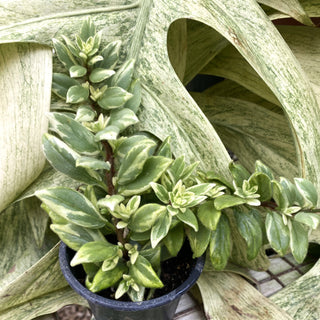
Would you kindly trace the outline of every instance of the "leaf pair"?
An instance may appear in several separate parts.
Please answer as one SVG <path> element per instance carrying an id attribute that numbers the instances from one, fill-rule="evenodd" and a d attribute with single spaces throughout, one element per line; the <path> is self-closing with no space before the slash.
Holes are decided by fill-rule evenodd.
<path id="1" fill-rule="evenodd" d="M 297 221 L 290 219 L 288 224 L 286 225 L 283 220 L 280 214 L 276 212 L 268 212 L 266 219 L 266 230 L 268 239 L 273 249 L 281 255 L 285 255 L 290 246 L 293 255 L 297 262 L 300 263 L 303 261 L 306 256 L 308 248 L 308 230 L 302 224 Z"/>

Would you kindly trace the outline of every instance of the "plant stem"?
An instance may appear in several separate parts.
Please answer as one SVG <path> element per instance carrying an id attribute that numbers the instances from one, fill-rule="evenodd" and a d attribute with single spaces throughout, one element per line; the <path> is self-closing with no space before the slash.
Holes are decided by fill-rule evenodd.
<path id="1" fill-rule="evenodd" d="M 104 140 L 103 139 L 102 143 L 106 153 L 106 159 L 110 164 L 110 170 L 106 172 L 106 181 L 108 189 L 108 194 L 110 195 L 114 195 L 115 193 L 115 189 L 112 181 L 115 174 L 114 158 L 113 151 L 108 141 Z M 121 243 L 123 247 L 126 242 L 124 238 L 124 233 L 122 229 L 118 229 L 117 226 L 118 221 L 119 223 L 119 219 L 114 219 L 113 222 L 116 231 L 117 241 Z"/>
<path id="2" fill-rule="evenodd" d="M 103 139 L 102 143 L 106 153 L 106 161 L 110 163 L 110 171 L 107 171 L 106 174 L 106 181 L 108 189 L 108 194 L 110 195 L 114 195 L 115 193 L 115 189 L 112 181 L 114 176 L 115 176 L 114 157 L 112 149 L 108 141 L 104 140 Z"/>

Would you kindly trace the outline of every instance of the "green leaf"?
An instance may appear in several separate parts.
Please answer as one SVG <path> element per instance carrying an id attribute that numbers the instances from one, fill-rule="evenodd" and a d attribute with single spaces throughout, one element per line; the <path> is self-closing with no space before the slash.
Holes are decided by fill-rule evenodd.
<path id="1" fill-rule="evenodd" d="M 139 255 L 136 261 L 133 265 L 131 265 L 129 269 L 129 273 L 135 281 L 138 284 L 148 288 L 162 288 L 163 284 L 152 267 L 151 263 L 145 258 L 143 256 Z"/>
<path id="2" fill-rule="evenodd" d="M 236 163 L 232 162 L 229 165 L 229 169 L 233 177 L 235 183 L 237 187 L 242 187 L 243 182 L 244 180 L 248 180 L 250 176 L 250 174 L 243 166 L 239 164 L 234 164 Z"/>
<path id="3" fill-rule="evenodd" d="M 92 282 L 86 281 L 86 284 L 89 290 L 93 292 L 98 292 L 102 290 L 106 289 L 114 285 L 121 279 L 123 274 L 127 273 L 127 267 L 124 263 L 119 263 L 116 267 L 110 270 L 106 271 L 102 271 L 101 267 L 94 277 Z"/>
<path id="4" fill-rule="evenodd" d="M 131 59 L 123 63 L 122 65 L 113 77 L 112 76 L 111 82 L 111 86 L 115 86 L 123 88 L 124 90 L 128 90 L 129 86 L 130 86 L 134 70 L 135 60 Z"/>
<path id="5" fill-rule="evenodd" d="M 111 111 L 108 125 L 118 127 L 120 132 L 121 132 L 130 126 L 135 124 L 139 122 L 139 120 L 135 114 L 131 109 L 125 108 L 119 108 L 121 109 L 116 109 Z"/>
<path id="6" fill-rule="evenodd" d="M 148 230 L 148 231 L 140 233 L 138 232 L 133 232 L 132 230 L 131 235 L 131 240 L 139 242 L 143 242 L 151 240 L 150 239 L 150 230 Z"/>
<path id="7" fill-rule="evenodd" d="M 304 224 L 315 230 L 316 229 L 317 229 L 320 223 L 320 215 L 315 213 L 307 212 L 300 212 L 294 216 L 294 220 L 296 221 Z"/>
<path id="8" fill-rule="evenodd" d="M 289 229 L 287 225 L 285 225 L 281 216 L 281 215 L 273 211 L 269 211 L 266 217 L 266 221 L 265 222 L 267 237 L 269 241 L 272 248 L 282 256 L 286 254 L 289 246 L 290 240 Z"/>
<path id="9" fill-rule="evenodd" d="M 235 196 L 229 195 L 222 195 L 220 196 L 214 200 L 214 204 L 217 210 L 221 211 L 222 210 L 231 207 L 240 205 L 246 203 L 246 199 Z"/>
<path id="10" fill-rule="evenodd" d="M 291 223 L 289 224 L 290 238 L 290 247 L 293 255 L 295 259 L 298 263 L 302 263 L 306 256 L 308 251 L 308 228 L 304 227 L 301 223 L 295 220 L 291 220 Z"/>
<path id="11" fill-rule="evenodd" d="M 173 183 L 176 184 L 180 178 L 180 176 L 181 176 L 185 166 L 185 160 L 184 156 L 180 156 L 173 161 L 171 165 L 168 169 L 167 172 L 169 175 Z"/>
<path id="12" fill-rule="evenodd" d="M 66 100 L 68 91 L 72 86 L 76 86 L 80 85 L 78 81 L 64 74 L 58 73 L 53 73 L 52 82 L 52 91 L 59 97 Z"/>
<path id="13" fill-rule="evenodd" d="M 107 44 L 105 48 L 102 50 L 101 54 L 104 58 L 103 61 L 99 62 L 97 65 L 98 67 L 108 69 L 113 69 L 116 65 L 118 61 L 120 49 L 121 47 L 121 42 L 120 40 L 116 40 Z"/>
<path id="14" fill-rule="evenodd" d="M 82 41 L 86 42 L 90 37 L 94 37 L 96 33 L 96 28 L 94 23 L 92 19 L 88 18 L 82 23 L 80 33 L 80 37 L 82 40 Z"/>
<path id="15" fill-rule="evenodd" d="M 95 229 L 103 227 L 105 224 L 105 220 L 102 218 L 97 210 L 89 200 L 83 195 L 81 193 L 74 190 L 62 187 L 58 187 L 49 189 L 42 190 L 36 191 L 36 196 L 51 210 L 60 215 L 65 219 L 72 223 L 85 227 Z"/>
<path id="16" fill-rule="evenodd" d="M 133 97 L 126 102 L 124 106 L 126 108 L 130 109 L 135 113 L 137 113 L 141 103 L 141 87 L 140 80 L 138 79 L 136 79 L 132 81 L 129 88 L 128 87 L 128 92 L 133 94 Z"/>
<path id="17" fill-rule="evenodd" d="M 55 51 L 57 54 L 60 61 L 64 64 L 67 69 L 69 69 L 73 66 L 77 64 L 77 62 L 70 51 L 61 41 L 56 39 L 52 39 L 53 44 Z"/>
<path id="18" fill-rule="evenodd" d="M 216 230 L 221 214 L 221 211 L 216 209 L 214 202 L 215 201 L 208 201 L 202 204 L 201 204 L 198 210 L 197 214 L 198 218 L 206 228 L 213 231 Z"/>
<path id="19" fill-rule="evenodd" d="M 76 160 L 81 156 L 75 152 L 63 142 L 57 138 L 46 133 L 43 137 L 43 146 L 45 154 L 47 159 L 54 168 L 59 171 L 76 180 L 92 185 L 101 185 L 101 182 L 96 179 L 85 169 L 80 167 L 76 167 Z"/>
<path id="20" fill-rule="evenodd" d="M 164 186 L 160 184 L 153 182 L 151 182 L 150 185 L 158 199 L 162 202 L 166 204 L 170 203 L 169 202 L 169 196 L 168 192 Z"/>
<path id="21" fill-rule="evenodd" d="M 115 257 L 117 254 L 119 247 L 116 245 L 111 244 L 106 241 L 94 241 L 92 242 L 88 242 L 81 246 L 81 247 L 77 252 L 73 258 L 70 263 L 71 266 L 74 266 L 85 263 L 90 263 L 101 262 L 108 259 Z"/>
<path id="22" fill-rule="evenodd" d="M 158 180 L 168 167 L 171 164 L 172 160 L 164 157 L 158 156 L 153 156 L 148 158 L 144 165 L 143 169 L 141 173 L 137 178 L 137 179 L 127 185 L 119 186 L 118 191 L 121 195 L 128 196 L 138 194 L 144 192 L 150 188 L 150 183 Z"/>
<path id="23" fill-rule="evenodd" d="M 199 223 L 199 230 L 197 231 L 189 227 L 186 231 L 190 246 L 193 253 L 193 258 L 196 258 L 202 256 L 206 250 L 208 246 L 211 239 L 211 231 L 207 228 L 201 223 Z"/>
<path id="24" fill-rule="evenodd" d="M 195 162 L 190 165 L 184 168 L 184 170 L 181 176 L 181 179 L 184 180 L 188 179 L 194 172 L 197 167 L 199 166 L 199 162 Z"/>
<path id="25" fill-rule="evenodd" d="M 96 112 L 93 110 L 91 106 L 87 105 L 80 105 L 77 109 L 75 120 L 81 122 L 89 122 L 94 120 L 96 116 Z"/>
<path id="26" fill-rule="evenodd" d="M 255 172 L 262 173 L 263 173 L 268 176 L 270 180 L 273 180 L 274 178 L 274 176 L 271 170 L 263 163 L 259 160 L 258 159 L 255 163 Z"/>
<path id="27" fill-rule="evenodd" d="M 67 246 L 76 251 L 80 249 L 84 244 L 93 241 L 104 241 L 105 239 L 104 235 L 100 231 L 96 229 L 91 229 L 84 227 L 82 227 L 72 223 L 66 224 L 51 224 L 50 227 L 52 231 L 56 233 L 59 237 Z"/>
<path id="28" fill-rule="evenodd" d="M 75 65 L 73 66 L 69 69 L 70 77 L 75 78 L 81 77 L 85 76 L 87 72 L 87 68 L 84 67 L 79 65 Z"/>
<path id="29" fill-rule="evenodd" d="M 158 148 L 156 155 L 159 156 L 163 156 L 168 158 L 172 158 L 172 153 L 170 145 L 170 140 L 171 140 L 170 136 L 165 138 Z"/>
<path id="30" fill-rule="evenodd" d="M 111 167 L 109 162 L 107 162 L 90 157 L 81 157 L 76 160 L 76 166 L 94 170 L 110 170 L 110 166 Z"/>
<path id="31" fill-rule="evenodd" d="M 280 210 L 284 210 L 288 208 L 289 202 L 285 192 L 284 193 L 282 185 L 278 182 L 274 180 L 272 181 L 273 197 Z"/>
<path id="32" fill-rule="evenodd" d="M 198 232 L 198 221 L 194 213 L 188 208 L 185 212 L 181 212 L 181 210 L 176 216 L 177 218 L 185 224 L 189 226 L 194 229 L 194 231 Z"/>
<path id="33" fill-rule="evenodd" d="M 182 247 L 184 240 L 184 227 L 182 223 L 178 223 L 176 226 L 169 230 L 168 234 L 167 235 L 163 240 L 163 242 L 165 246 L 169 252 L 173 257 L 177 255 Z"/>
<path id="34" fill-rule="evenodd" d="M 283 177 L 280 177 L 280 183 L 282 187 L 283 192 L 285 193 L 286 197 L 288 200 L 289 206 L 294 206 L 292 205 L 298 204 L 302 206 L 304 202 L 302 195 L 299 193 L 297 187 L 287 179 Z"/>
<path id="35" fill-rule="evenodd" d="M 125 157 L 129 151 L 130 149 L 139 144 L 143 145 L 148 148 L 150 144 L 150 155 L 152 155 L 157 145 L 155 141 L 142 134 L 137 134 L 132 136 L 125 139 L 116 150 L 115 152 L 117 157 L 121 159 Z"/>
<path id="36" fill-rule="evenodd" d="M 258 253 L 262 246 L 263 234 L 259 222 L 256 220 L 255 215 L 250 212 L 246 212 L 234 209 L 234 213 L 236 220 L 237 226 L 240 234 L 245 240 L 247 244 L 247 256 L 248 260 L 252 260 L 257 257 Z"/>
<path id="37" fill-rule="evenodd" d="M 294 180 L 297 187 L 300 193 L 303 197 L 305 200 L 305 205 L 312 208 L 317 206 L 318 198 L 318 194 L 316 189 L 314 185 L 309 181 L 305 179 L 301 178 L 295 178 Z"/>
<path id="38" fill-rule="evenodd" d="M 68 116 L 64 114 L 54 112 L 56 113 L 50 113 L 49 116 L 51 128 L 54 132 L 58 133 L 62 140 L 70 146 L 74 151 L 87 155 L 95 155 L 99 153 L 102 148 L 100 144 L 95 141 L 94 136 L 89 130 L 78 122 L 74 120 Z"/>
<path id="39" fill-rule="evenodd" d="M 110 110 L 118 108 L 123 106 L 132 96 L 132 94 L 119 87 L 109 87 L 104 93 L 98 100 L 97 102 L 100 107 L 106 110 Z"/>
<path id="40" fill-rule="evenodd" d="M 120 132 L 119 128 L 115 126 L 107 126 L 102 130 L 98 132 L 95 136 L 95 140 L 97 141 L 108 140 L 115 140 L 117 139 Z"/>
<path id="41" fill-rule="evenodd" d="M 103 60 L 103 57 L 99 55 L 95 55 L 97 56 L 94 56 L 88 61 L 88 65 L 91 66 L 92 66 L 98 62 Z"/>
<path id="42" fill-rule="evenodd" d="M 148 244 L 138 253 L 141 255 L 149 261 L 155 270 L 159 270 L 161 261 L 161 253 L 162 249 L 161 246 L 157 246 L 156 248 L 148 248 L 151 246 Z"/>
<path id="43" fill-rule="evenodd" d="M 67 90 L 66 101 L 67 103 L 76 104 L 87 100 L 89 96 L 89 89 L 80 85 L 76 85 L 71 87 Z"/>
<path id="44" fill-rule="evenodd" d="M 223 270 L 225 267 L 231 253 L 232 242 L 231 237 L 231 230 L 228 219 L 225 215 L 221 215 L 218 225 L 215 231 L 211 231 L 211 235 L 209 251 L 210 259 L 213 266 L 216 270 Z"/>
<path id="45" fill-rule="evenodd" d="M 172 216 L 166 211 L 165 210 L 158 218 L 153 226 L 151 230 L 151 234 L 150 239 L 152 248 L 155 248 L 162 239 L 167 236 L 168 233 L 171 226 L 172 218 Z"/>
<path id="46" fill-rule="evenodd" d="M 114 211 L 116 206 L 122 202 L 125 198 L 120 195 L 111 195 L 113 196 L 107 195 L 105 198 L 99 199 L 98 204 L 99 207 L 107 207 L 110 211 Z"/>
<path id="47" fill-rule="evenodd" d="M 256 193 L 260 195 L 259 199 L 261 202 L 268 201 L 272 198 L 272 189 L 270 177 L 267 174 L 259 172 L 255 172 L 249 179 L 249 183 L 251 187 L 256 186 L 258 186 L 258 189 Z"/>
<path id="48" fill-rule="evenodd" d="M 191 192 L 198 196 L 205 195 L 216 185 L 212 183 L 202 183 L 193 186 L 186 189 L 186 191 Z"/>
<path id="49" fill-rule="evenodd" d="M 150 230 L 158 218 L 159 217 L 161 216 L 163 212 L 166 212 L 166 207 L 155 203 L 150 203 L 144 205 L 137 210 L 130 218 L 129 227 L 132 231 L 141 233 Z"/>
<path id="50" fill-rule="evenodd" d="M 103 81 L 109 78 L 116 73 L 115 72 L 114 70 L 113 70 L 101 68 L 94 68 L 90 74 L 89 79 L 92 83 L 98 83 Z"/>
<path id="51" fill-rule="evenodd" d="M 125 185 L 135 180 L 141 173 L 143 169 L 145 163 L 149 157 L 149 151 L 152 146 L 137 145 L 137 146 L 132 147 L 122 161 L 119 168 L 117 178 L 117 185 Z"/>

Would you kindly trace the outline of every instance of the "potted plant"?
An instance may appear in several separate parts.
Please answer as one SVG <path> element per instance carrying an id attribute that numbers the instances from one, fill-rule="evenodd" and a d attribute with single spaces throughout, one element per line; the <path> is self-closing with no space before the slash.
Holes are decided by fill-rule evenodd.
<path id="1" fill-rule="evenodd" d="M 135 74 L 141 81 L 143 99 L 139 114 L 139 127 L 163 140 L 170 135 L 172 149 L 175 155 L 185 154 L 187 164 L 199 159 L 201 170 L 214 170 L 231 184 L 228 168 L 229 157 L 224 147 L 233 150 L 240 161 L 250 172 L 254 171 L 254 160 L 261 159 L 278 176 L 284 175 L 292 181 L 294 176 L 306 177 L 314 183 L 319 191 L 319 149 L 316 143 L 319 131 L 318 75 L 317 42 L 319 29 L 313 27 L 309 17 L 319 17 L 319 7 L 312 0 L 296 1 L 289 7 L 278 1 L 208 1 L 152 0 L 132 1 L 126 0 L 101 3 L 94 1 L 78 2 L 39 2 L 14 0 L 4 7 L 0 32 L 1 95 L 3 104 L 0 117 L 2 133 L 0 138 L 1 152 L 0 170 L 2 175 L 0 230 L 1 256 L 0 281 L 0 319 L 31 319 L 54 312 L 67 304 L 86 304 L 85 300 L 73 292 L 64 279 L 58 266 L 58 239 L 48 228 L 48 215 L 39 208 L 39 201 L 34 196 L 34 191 L 44 187 L 60 185 L 77 187 L 77 183 L 49 167 L 44 167 L 44 158 L 40 151 L 42 134 L 46 131 L 46 111 L 57 109 L 61 103 L 53 97 L 50 104 L 52 39 L 63 34 L 70 36 L 79 30 L 83 15 L 90 16 L 103 31 L 103 41 L 123 40 L 122 61 L 126 56 L 136 58 Z M 223 315 L 231 319 L 238 317 L 266 319 L 310 319 L 319 313 L 319 281 L 313 281 L 320 273 L 319 262 L 310 272 L 268 300 L 232 269 L 227 266 L 224 273 L 206 269 L 197 283 L 203 299 L 203 308 L 208 317 Z M 231 262 L 255 270 L 267 270 L 269 262 L 262 248 L 255 260 L 247 260 L 247 244 L 238 231 L 233 220 L 231 224 L 232 245 Z M 201 93 L 188 93 L 184 87 L 198 72 L 227 78 Z M 308 26 L 301 27 L 283 26 L 277 28 L 272 24 L 272 20 L 290 16 Z M 317 229 L 309 236 L 309 241 L 319 243 L 319 233 Z"/>
<path id="2" fill-rule="evenodd" d="M 170 137 L 162 141 L 136 127 L 141 96 L 139 80 L 134 78 L 134 60 L 129 60 L 118 66 L 120 41 L 111 42 L 101 49 L 101 35 L 91 20 L 86 20 L 74 41 L 64 36 L 62 41 L 53 39 L 55 53 L 69 73 L 54 73 L 52 90 L 61 99 L 60 112 L 49 113 L 52 134 L 45 134 L 43 138 L 44 152 L 49 163 L 57 170 L 78 182 L 76 189 L 61 186 L 38 190 L 36 194 L 52 221 L 51 228 L 65 244 L 61 246 L 60 259 L 62 271 L 72 287 L 87 298 L 97 319 L 123 319 L 125 315 L 131 319 L 150 318 L 169 319 L 173 317 L 178 300 L 171 302 L 195 282 L 203 267 L 203 257 L 205 253 L 215 270 L 224 270 L 231 254 L 232 240 L 232 223 L 246 242 L 248 260 L 254 260 L 263 246 L 269 243 L 273 249 L 283 256 L 290 247 L 296 260 L 302 262 L 307 253 L 309 230 L 318 228 L 320 217 L 316 210 L 318 198 L 316 190 L 312 183 L 302 178 L 295 178 L 295 184 L 284 178 L 276 180 L 269 168 L 257 160 L 253 174 L 240 165 L 231 163 L 229 167 L 233 182 L 229 182 L 212 171 L 206 172 L 197 169 L 198 163 L 187 164 L 183 155 L 173 156 L 170 146 Z M 164 295 L 169 304 L 166 311 L 159 311 L 165 303 L 165 298 L 155 298 L 158 289 L 164 287 L 163 276 L 164 263 L 177 256 L 181 250 L 189 250 L 190 261 L 186 264 L 195 264 L 195 271 L 186 277 L 189 284 L 178 283 L 175 292 Z M 104 292 L 104 299 L 89 292 Z M 70 267 L 82 266 L 84 273 Z M 146 316 L 140 312 L 148 307 Z M 192 262 L 192 258 L 200 258 L 197 263 Z M 101 307 L 107 307 L 108 312 L 102 311 Z"/>

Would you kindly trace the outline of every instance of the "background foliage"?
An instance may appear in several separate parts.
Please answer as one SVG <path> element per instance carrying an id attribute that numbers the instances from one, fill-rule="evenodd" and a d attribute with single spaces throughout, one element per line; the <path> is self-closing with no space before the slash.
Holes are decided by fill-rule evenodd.
<path id="1" fill-rule="evenodd" d="M 253 0 L 195 0 L 191 1 L 177 0 L 167 1 L 93 0 L 75 1 L 12 1 L 0 0 L 0 85 L 1 89 L 0 126 L 0 178 L 2 185 L 0 192 L 0 250 L 2 258 L 0 262 L 0 319 L 31 319 L 54 311 L 66 304 L 84 302 L 69 289 L 58 268 L 56 239 L 47 228 L 47 217 L 39 208 L 39 204 L 33 196 L 35 190 L 41 185 L 70 184 L 68 180 L 46 167 L 40 150 L 42 133 L 47 129 L 46 111 L 50 109 L 51 65 L 51 39 L 62 34 L 72 34 L 78 31 L 84 18 L 91 16 L 106 41 L 123 40 L 122 58 L 135 58 L 137 62 L 136 76 L 142 81 L 143 106 L 140 115 L 141 127 L 161 138 L 171 135 L 175 155 L 185 154 L 188 161 L 200 160 L 203 169 L 213 169 L 229 179 L 227 168 L 229 158 L 226 147 L 235 152 L 243 164 L 252 169 L 255 160 L 260 159 L 280 175 L 292 177 L 299 174 L 315 183 L 320 191 L 320 146 L 317 142 L 319 137 L 319 58 L 320 37 L 310 18 L 320 16 L 320 6 L 317 0 L 266 0 L 257 2 Z M 316 319 L 320 312 L 319 305 L 320 267 L 318 262 L 308 274 L 269 301 L 255 291 L 248 305 L 246 297 L 252 290 L 249 284 L 233 274 L 205 272 L 199 282 L 207 314 L 213 319 L 219 319 L 219 309 L 228 314 L 227 318 L 236 319 L 245 315 L 268 319 Z M 184 86 L 199 73 L 223 77 L 225 80 L 200 93 L 188 93 Z M 240 245 L 233 250 L 234 260 L 255 269 L 267 268 L 267 257 L 262 253 L 252 262 L 246 261 L 246 247 L 240 235 L 234 234 Z M 240 292 L 231 298 L 236 308 L 227 308 L 227 280 L 233 285 L 239 282 Z M 307 26 L 274 26 L 271 20 L 292 17 Z M 57 107 L 59 103 L 52 98 L 51 109 Z M 319 235 L 315 233 L 310 240 L 319 242 Z M 220 301 L 218 310 L 212 301 Z M 207 290 L 207 283 L 214 284 Z"/>

